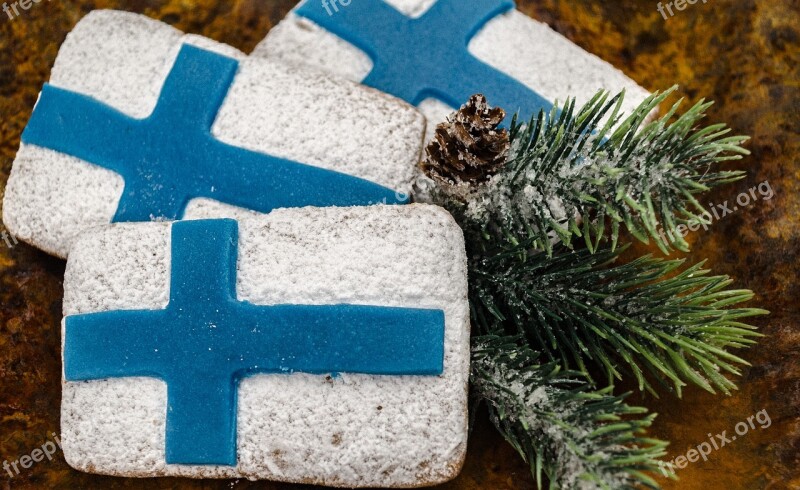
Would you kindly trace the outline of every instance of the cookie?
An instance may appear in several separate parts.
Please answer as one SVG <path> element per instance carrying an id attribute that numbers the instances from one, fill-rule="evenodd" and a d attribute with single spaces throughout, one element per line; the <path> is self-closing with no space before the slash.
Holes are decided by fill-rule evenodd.
<path id="1" fill-rule="evenodd" d="M 623 108 L 628 113 L 650 94 L 610 64 L 582 49 L 543 23 L 536 21 L 517 11 L 513 0 L 306 0 L 298 5 L 255 49 L 252 56 L 310 66 L 365 84 L 396 96 L 420 108 L 429 120 L 428 131 L 476 93 L 483 93 L 492 105 L 502 107 L 509 113 L 518 112 L 525 121 L 542 109 L 550 109 L 554 102 L 576 97 L 578 104 L 586 102 L 601 89 L 617 92 L 627 90 Z"/>
<path id="2" fill-rule="evenodd" d="M 66 257 L 74 237 L 84 229 L 113 222 L 133 222 L 162 219 L 236 217 L 286 207 L 406 203 L 422 147 L 425 119 L 416 109 L 396 99 L 353 83 L 268 60 L 251 59 L 232 48 L 198 36 L 186 35 L 167 25 L 136 14 L 112 11 L 94 11 L 81 20 L 64 42 L 22 138 L 5 193 L 2 219 L 15 236 L 57 256 Z"/>
<path id="3" fill-rule="evenodd" d="M 284 209 L 238 222 L 223 220 L 115 224 L 81 235 L 70 254 L 65 275 L 62 426 L 64 455 L 71 466 L 84 471 L 129 477 L 172 476 L 264 479 L 345 487 L 413 487 L 437 484 L 455 477 L 462 466 L 467 444 L 467 401 L 469 365 L 469 314 L 463 233 L 449 214 L 440 207 L 420 205 Z"/>

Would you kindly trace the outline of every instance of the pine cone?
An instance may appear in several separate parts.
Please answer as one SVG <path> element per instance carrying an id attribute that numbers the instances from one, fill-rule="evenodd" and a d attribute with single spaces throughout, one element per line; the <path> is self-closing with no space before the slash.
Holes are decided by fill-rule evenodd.
<path id="1" fill-rule="evenodd" d="M 426 150 L 427 157 L 421 164 L 422 171 L 442 185 L 477 184 L 485 182 L 505 165 L 510 146 L 508 131 L 504 129 L 496 129 L 505 117 L 505 111 L 500 108 L 491 108 L 483 95 L 478 94 L 473 96 L 460 110 L 449 116 L 447 121 L 437 126 L 434 141 L 430 143 Z"/>

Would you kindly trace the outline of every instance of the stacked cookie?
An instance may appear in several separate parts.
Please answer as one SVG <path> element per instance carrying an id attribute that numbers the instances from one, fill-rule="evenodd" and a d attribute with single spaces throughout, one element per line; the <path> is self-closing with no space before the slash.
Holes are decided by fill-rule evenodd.
<path id="1" fill-rule="evenodd" d="M 62 439 L 66 460 L 77 469 L 111 475 L 270 479 L 347 487 L 414 487 L 441 483 L 458 475 L 466 451 L 469 332 L 466 261 L 462 231 L 441 207 L 409 203 L 427 125 L 472 92 L 491 91 L 525 113 L 547 107 L 568 93 L 587 98 L 598 88 L 642 90 L 615 70 L 514 10 L 510 2 L 482 0 L 474 6 L 448 0 L 367 0 L 339 6 L 335 15 L 313 0 L 301 5 L 248 57 L 230 47 L 179 31 L 140 15 L 100 10 L 87 15 L 66 39 L 24 133 L 5 194 L 2 215 L 7 228 L 20 239 L 68 261 L 64 285 Z M 552 48 L 569 62 L 549 78 L 522 67 Z M 488 54 L 485 43 L 513 46 L 523 40 L 536 40 L 538 46 L 508 58 L 506 47 Z M 408 43 L 394 46 L 382 36 L 389 28 L 405 34 Z M 465 32 L 444 36 L 436 31 L 456 25 Z M 459 73 L 449 62 L 467 63 L 472 72 Z M 418 50 L 433 46 L 438 50 L 425 56 Z M 564 79 L 575 83 L 562 93 Z"/>

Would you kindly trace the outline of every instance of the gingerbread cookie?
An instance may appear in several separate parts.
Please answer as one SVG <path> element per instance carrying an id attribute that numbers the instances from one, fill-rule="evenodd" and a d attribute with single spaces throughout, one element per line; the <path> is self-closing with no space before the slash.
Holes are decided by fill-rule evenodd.
<path id="1" fill-rule="evenodd" d="M 492 105 L 504 108 L 509 114 L 518 112 L 525 121 L 541 109 L 549 110 L 555 102 L 563 103 L 568 97 L 576 97 L 579 105 L 587 101 L 601 89 L 617 92 L 627 90 L 627 96 L 623 108 L 628 113 L 650 94 L 610 64 L 582 49 L 543 23 L 536 21 L 517 11 L 513 0 L 307 0 L 300 3 L 279 25 L 272 29 L 251 56 L 285 61 L 298 65 L 309 66 L 371 86 L 418 106 L 429 119 L 429 131 L 476 93 L 483 93 Z"/>
<path id="2" fill-rule="evenodd" d="M 348 487 L 409 487 L 437 484 L 453 478 L 461 469 L 467 445 L 467 386 L 469 374 L 469 316 L 463 233 L 447 212 L 433 205 L 281 209 L 266 216 L 242 220 L 203 220 L 168 223 L 117 224 L 82 235 L 70 253 L 65 280 L 64 325 L 63 449 L 68 462 L 77 469 L 113 475 L 267 479 Z"/>
<path id="3" fill-rule="evenodd" d="M 186 35 L 164 24 L 136 14 L 98 10 L 84 17 L 65 41 L 24 133 L 5 193 L 3 218 L 7 228 L 19 238 L 55 255 L 66 256 L 75 235 L 88 228 L 109 223 L 213 217 L 234 217 L 286 207 L 366 205 L 376 203 L 406 203 L 421 150 L 425 120 L 411 105 L 346 81 L 290 67 L 278 62 L 246 58 L 233 48 L 196 36 Z"/>

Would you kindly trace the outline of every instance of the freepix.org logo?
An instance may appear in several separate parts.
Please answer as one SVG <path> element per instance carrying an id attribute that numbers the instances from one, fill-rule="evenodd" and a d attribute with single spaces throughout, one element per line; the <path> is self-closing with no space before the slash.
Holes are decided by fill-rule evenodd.
<path id="1" fill-rule="evenodd" d="M 694 5 L 700 1 L 704 4 L 706 4 L 708 0 L 675 0 L 664 3 L 660 1 L 657 6 L 657 10 L 662 16 L 666 20 L 676 15 L 675 10 L 679 11 L 683 11 L 690 5 Z"/>
<path id="2" fill-rule="evenodd" d="M 684 224 L 668 227 L 659 226 L 658 233 L 665 242 L 673 241 L 679 236 L 684 239 L 690 232 L 697 232 L 702 228 L 705 232 L 714 224 L 740 211 L 749 209 L 761 202 L 771 201 L 775 196 L 775 192 L 768 180 L 739 193 L 735 198 L 718 203 L 708 203 L 707 211 L 698 219 L 693 219 Z"/>
<path id="3" fill-rule="evenodd" d="M 44 0 L 19 0 L 11 3 L 5 2 L 3 3 L 2 8 L 3 12 L 8 16 L 9 20 L 13 20 L 20 16 L 21 14 L 20 10 L 27 11 L 35 4 L 41 3 Z M 50 0 L 46 0 L 49 2 Z"/>
<path id="4" fill-rule="evenodd" d="M 747 417 L 746 421 L 738 422 L 732 431 L 736 433 L 731 435 L 727 429 L 717 434 L 708 433 L 708 440 L 701 443 L 686 452 L 669 461 L 664 461 L 660 462 L 660 470 L 664 476 L 675 475 L 677 470 L 684 469 L 690 464 L 698 462 L 699 460 L 708 461 L 709 457 L 714 451 L 718 451 L 726 446 L 747 435 L 750 431 L 758 429 L 762 430 L 767 429 L 773 424 L 766 408 L 753 415 Z"/>
<path id="5" fill-rule="evenodd" d="M 2 464 L 3 469 L 12 479 L 20 474 L 22 469 L 29 469 L 36 463 L 42 462 L 46 457 L 48 461 L 52 461 L 54 455 L 61 447 L 61 442 L 56 433 L 51 433 L 53 440 L 46 441 L 42 446 L 35 449 L 28 455 L 24 455 L 13 461 L 4 460 Z"/>
<path id="6" fill-rule="evenodd" d="M 11 249 L 18 244 L 18 240 L 11 234 L 7 230 L 0 228 L 0 240 L 4 243 L 7 248 Z"/>
<path id="7" fill-rule="evenodd" d="M 352 0 L 321 0 L 321 4 L 325 9 L 329 16 L 331 16 L 339 12 L 339 6 L 344 7 L 348 7 L 352 2 Z"/>

